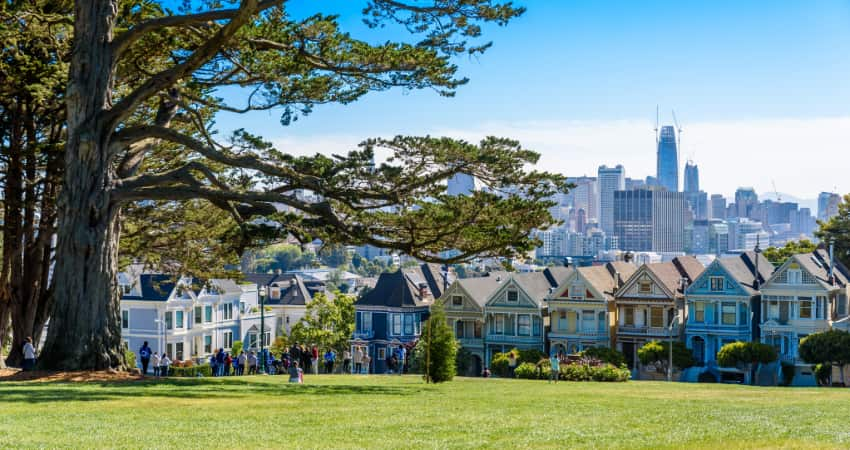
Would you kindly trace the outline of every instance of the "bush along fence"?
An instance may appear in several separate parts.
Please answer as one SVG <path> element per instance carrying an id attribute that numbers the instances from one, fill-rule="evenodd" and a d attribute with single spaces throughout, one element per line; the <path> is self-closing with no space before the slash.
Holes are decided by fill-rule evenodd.
<path id="1" fill-rule="evenodd" d="M 583 359 L 582 360 L 561 364 L 558 376 L 559 380 L 570 381 L 624 382 L 629 380 L 631 374 L 627 367 L 623 366 L 618 367 L 612 364 L 606 363 L 599 360 Z M 542 361 L 538 364 L 522 363 L 515 369 L 516 378 L 529 379 L 549 379 L 551 372 L 551 367 L 549 361 Z"/>

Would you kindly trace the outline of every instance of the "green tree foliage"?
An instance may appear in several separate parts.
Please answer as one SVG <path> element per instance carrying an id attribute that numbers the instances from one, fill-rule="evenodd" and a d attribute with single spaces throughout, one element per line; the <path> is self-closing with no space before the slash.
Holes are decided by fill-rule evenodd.
<path id="1" fill-rule="evenodd" d="M 307 268 L 312 266 L 316 256 L 311 252 L 303 253 L 300 246 L 286 243 L 280 243 L 268 246 L 264 248 L 252 251 L 251 263 L 247 268 L 249 272 L 267 273 L 279 270 L 284 272 L 292 270 Z"/>
<path id="2" fill-rule="evenodd" d="M 850 363 L 850 332 L 834 329 L 826 331 L 812 334 L 803 339 L 800 343 L 798 351 L 801 358 L 806 362 L 812 364 L 829 364 L 840 367 L 843 385 L 845 381 L 844 376 L 844 366 Z"/>
<path id="3" fill-rule="evenodd" d="M 429 380 L 436 383 L 451 381 L 456 373 L 456 366 L 457 344 L 454 334 L 447 322 L 445 311 L 440 303 L 435 303 L 431 308 L 430 317 L 423 326 L 421 341 L 424 350 L 428 355 L 424 367 L 424 371 Z"/>
<path id="4" fill-rule="evenodd" d="M 816 250 L 817 245 L 806 239 L 798 241 L 791 241 L 787 243 L 782 247 L 768 247 L 762 254 L 772 263 L 777 266 L 782 264 L 793 255 L 798 254 L 808 253 Z"/>
<path id="5" fill-rule="evenodd" d="M 243 343 L 240 339 L 240 341 L 234 341 L 232 345 L 232 352 L 231 350 L 232 355 L 237 356 L 242 352 L 243 348 Z"/>
<path id="6" fill-rule="evenodd" d="M 776 349 L 771 345 L 755 342 L 742 342 L 738 341 L 724 345 L 717 354 L 717 359 L 719 366 L 726 367 L 750 366 L 758 363 L 767 364 L 775 361 L 779 358 Z"/>
<path id="7" fill-rule="evenodd" d="M 473 354 L 466 348 L 458 344 L 458 348 L 456 358 L 456 370 L 457 374 L 464 376 L 468 374 L 472 367 L 473 363 Z M 477 376 L 479 374 L 473 374 Z"/>
<path id="8" fill-rule="evenodd" d="M 651 341 L 642 346 L 638 351 L 638 357 L 642 364 L 647 365 L 654 365 L 659 368 L 662 372 L 666 373 L 669 366 L 669 341 Z M 681 370 L 694 365 L 695 361 L 691 352 L 682 342 L 673 341 L 673 367 Z"/>
<path id="9" fill-rule="evenodd" d="M 815 233 L 815 237 L 819 239 L 821 242 L 834 244 L 835 257 L 846 266 L 850 266 L 850 194 L 846 194 L 843 198 L 838 207 L 838 214 L 825 222 L 819 221 L 819 228 Z"/>
<path id="10" fill-rule="evenodd" d="M 289 341 L 285 335 L 277 335 L 271 345 L 269 350 L 272 355 L 279 356 L 289 347 Z"/>
<path id="11" fill-rule="evenodd" d="M 328 349 L 332 349 L 339 354 L 348 348 L 348 343 L 354 331 L 355 321 L 354 303 L 355 297 L 345 294 L 335 293 L 333 300 L 329 299 L 327 295 L 321 292 L 314 295 L 313 299 L 307 304 L 305 317 L 293 326 L 290 333 L 289 341 L 303 343 L 309 345 L 316 345 L 323 352 Z"/>
<path id="12" fill-rule="evenodd" d="M 625 357 L 623 353 L 607 347 L 589 347 L 580 352 L 580 356 L 583 357 L 600 360 L 600 361 L 614 365 L 616 368 L 626 364 Z"/>

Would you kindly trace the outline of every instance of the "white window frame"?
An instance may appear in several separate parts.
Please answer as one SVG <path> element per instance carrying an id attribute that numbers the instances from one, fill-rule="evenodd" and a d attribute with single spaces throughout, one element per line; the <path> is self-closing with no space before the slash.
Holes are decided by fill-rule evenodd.
<path id="1" fill-rule="evenodd" d="M 176 310 L 174 313 L 174 325 L 175 329 L 184 329 L 185 325 L 185 312 L 182 310 Z M 178 319 L 179 316 L 179 321 Z"/>
<path id="2" fill-rule="evenodd" d="M 721 276 L 711 276 L 709 280 L 709 290 L 712 292 L 723 292 L 725 289 L 725 278 Z M 719 282 L 719 288 L 715 288 L 715 282 Z"/>
<path id="3" fill-rule="evenodd" d="M 705 315 L 707 307 L 707 303 L 702 301 L 696 301 L 692 303 L 694 311 L 693 320 L 694 323 L 705 323 Z"/>
<path id="4" fill-rule="evenodd" d="M 206 323 L 210 323 L 214 322 L 214 309 L 212 305 L 204 305 L 204 313 L 203 322 Z M 209 314 L 206 313 L 209 311 Z"/>
<path id="5" fill-rule="evenodd" d="M 720 325 L 732 326 L 737 325 L 737 304 L 734 302 L 720 302 Z M 726 317 L 727 314 L 732 314 L 731 321 L 727 322 Z M 732 309 L 731 313 L 727 312 L 726 309 L 727 307 L 731 307 Z"/>
<path id="6" fill-rule="evenodd" d="M 461 295 L 452 295 L 452 300 L 451 305 L 454 306 L 463 306 L 463 296 Z"/>
<path id="7" fill-rule="evenodd" d="M 208 334 L 203 336 L 202 342 L 203 342 L 204 353 L 208 353 L 206 354 L 212 353 L 212 351 L 214 344 L 213 336 Z M 209 340 L 209 344 L 207 343 Z"/>
<path id="8" fill-rule="evenodd" d="M 231 330 L 227 330 L 223 332 L 223 346 L 225 350 L 230 350 L 232 349 L 233 341 L 233 333 Z"/>
<path id="9" fill-rule="evenodd" d="M 129 310 L 127 309 L 123 309 L 121 310 L 122 318 L 122 329 L 129 329 L 130 327 L 130 317 Z"/>
<path id="10" fill-rule="evenodd" d="M 391 331 L 392 335 L 398 336 L 402 334 L 402 318 L 400 313 L 394 313 L 390 315 L 391 323 Z"/>
<path id="11" fill-rule="evenodd" d="M 511 289 L 506 291 L 506 302 L 511 303 L 517 303 L 519 299 L 519 295 L 518 291 L 514 289 Z M 512 295 L 515 298 L 511 299 Z"/>
<path id="12" fill-rule="evenodd" d="M 519 314 L 517 317 L 517 336 L 531 336 L 532 332 L 532 320 L 531 315 L 527 314 Z M 527 325 L 522 323 L 527 319 Z M 523 330 L 527 327 L 527 331 Z"/>

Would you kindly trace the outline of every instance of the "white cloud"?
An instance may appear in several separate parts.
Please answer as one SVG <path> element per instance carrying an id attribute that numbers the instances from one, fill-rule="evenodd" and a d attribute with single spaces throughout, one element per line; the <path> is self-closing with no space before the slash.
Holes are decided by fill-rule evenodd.
<path id="1" fill-rule="evenodd" d="M 831 118 L 719 121 L 684 124 L 681 153 L 682 163 L 690 157 L 700 166 L 701 187 L 709 193 L 720 193 L 730 197 L 738 186 L 752 186 L 760 193 L 773 192 L 773 181 L 779 191 L 803 198 L 812 198 L 822 191 L 850 192 L 850 179 L 845 174 L 845 167 L 850 166 L 850 117 Z M 624 164 L 627 176 L 641 178 L 655 173 L 655 158 L 654 123 L 624 120 L 603 122 L 555 121 L 531 121 L 520 123 L 485 123 L 471 128 L 423 130 L 422 134 L 443 135 L 475 141 L 487 135 L 497 135 L 517 139 L 526 147 L 542 153 L 539 168 L 572 175 L 594 175 L 599 165 Z M 275 141 L 280 149 L 298 154 L 346 152 L 367 136 L 331 135 L 283 137 Z"/>

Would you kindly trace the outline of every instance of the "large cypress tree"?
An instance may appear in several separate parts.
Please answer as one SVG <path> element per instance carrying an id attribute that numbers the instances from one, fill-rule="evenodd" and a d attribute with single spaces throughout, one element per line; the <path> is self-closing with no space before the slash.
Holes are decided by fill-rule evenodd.
<path id="1" fill-rule="evenodd" d="M 489 138 L 476 145 L 446 138 L 408 137 L 369 140 L 348 155 L 295 157 L 244 130 L 224 142 L 216 140 L 211 121 L 219 111 L 237 113 L 278 109 L 285 124 L 322 103 L 349 103 L 368 93 L 392 88 L 431 89 L 447 97 L 468 80 L 458 77 L 452 57 L 482 53 L 491 44 L 479 41 L 484 23 L 506 24 L 523 9 L 490 0 L 461 0 L 418 2 L 375 0 L 365 2 L 364 19 L 370 27 L 398 27 L 411 32 L 412 41 L 371 43 L 375 39 L 357 39 L 340 28 L 338 17 L 320 12 L 301 18 L 291 17 L 283 0 L 244 0 L 237 2 L 184 2 L 176 15 L 157 2 L 75 0 L 73 23 L 73 42 L 65 100 L 67 115 L 62 191 L 58 204 L 56 263 L 53 271 L 55 307 L 40 365 L 48 369 L 101 369 L 122 365 L 119 300 L 116 282 L 122 218 L 127 211 L 145 205 L 202 200 L 226 212 L 234 225 L 230 239 L 239 250 L 259 236 L 269 239 L 289 234 L 304 240 L 318 238 L 330 243 L 368 244 L 400 251 L 423 260 L 437 261 L 440 250 L 457 249 L 453 262 L 477 256 L 508 256 L 534 247 L 530 232 L 551 222 L 548 197 L 566 187 L 563 177 L 525 170 L 539 158 L 510 139 Z M 490 188 L 467 197 L 450 197 L 443 194 L 445 180 L 460 172 L 475 176 Z M 242 89 L 244 104 L 233 104 L 217 96 L 221 89 Z M 385 164 L 373 167 L 374 149 L 386 148 L 393 157 Z M 305 201 L 294 194 L 304 189 L 317 193 L 319 201 Z M 265 216 L 280 226 L 257 225 L 256 217 Z M 281 205 L 294 212 L 279 213 Z"/>

